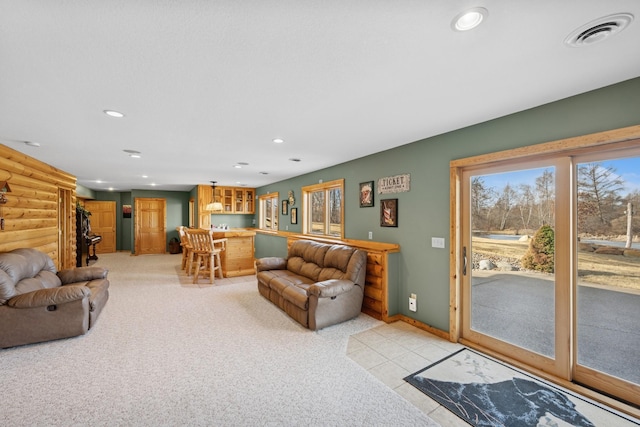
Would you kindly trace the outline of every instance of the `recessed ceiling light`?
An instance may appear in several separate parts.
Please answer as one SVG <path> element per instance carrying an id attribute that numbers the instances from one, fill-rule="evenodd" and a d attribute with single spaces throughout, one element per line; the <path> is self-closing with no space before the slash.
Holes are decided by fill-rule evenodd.
<path id="1" fill-rule="evenodd" d="M 238 165 L 246 166 L 250 164 L 246 162 L 237 162 Z"/>
<path id="2" fill-rule="evenodd" d="M 478 26 L 488 15 L 487 9 L 480 7 L 469 9 L 457 15 L 453 20 L 451 26 L 456 31 L 467 31 L 472 29 Z"/>
<path id="3" fill-rule="evenodd" d="M 264 175 L 268 175 L 269 173 L 265 171 L 261 171 L 260 173 L 259 171 L 259 174 Z"/>
<path id="4" fill-rule="evenodd" d="M 242 169 L 242 165 L 238 164 L 236 164 L 232 167 L 240 169 L 241 167 Z"/>
<path id="5" fill-rule="evenodd" d="M 111 117 L 118 118 L 123 118 L 125 115 L 123 113 L 113 110 L 104 110 L 103 112 L 107 115 Z"/>
<path id="6" fill-rule="evenodd" d="M 148 175 L 142 175 L 142 178 L 146 178 L 144 179 L 148 178 Z"/>
<path id="7" fill-rule="evenodd" d="M 290 158 L 289 160 L 293 162 L 299 162 L 302 160 L 298 158 Z"/>
<path id="8" fill-rule="evenodd" d="M 126 149 L 122 150 L 126 153 L 131 154 L 141 154 L 141 152 L 136 150 Z"/>
<path id="9" fill-rule="evenodd" d="M 285 141 L 281 138 L 277 138 L 273 139 L 273 142 L 277 144 L 280 144 L 284 142 Z"/>
<path id="10" fill-rule="evenodd" d="M 580 47 L 594 44 L 602 41 L 617 33 L 621 32 L 634 18 L 633 14 L 625 13 L 609 15 L 590 22 L 573 31 L 565 40 L 565 44 L 574 47 Z"/>
<path id="11" fill-rule="evenodd" d="M 24 144 L 28 146 L 35 147 L 40 147 L 40 143 L 28 141 L 24 141 Z"/>
<path id="12" fill-rule="evenodd" d="M 130 154 L 128 155 L 132 158 L 141 158 L 141 155 L 139 154 Z"/>

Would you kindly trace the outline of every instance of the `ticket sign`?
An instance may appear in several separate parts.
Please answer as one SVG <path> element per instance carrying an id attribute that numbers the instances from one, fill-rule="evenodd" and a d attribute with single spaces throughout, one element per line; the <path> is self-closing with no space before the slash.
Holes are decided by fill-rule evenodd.
<path id="1" fill-rule="evenodd" d="M 379 194 L 392 193 L 406 192 L 410 191 L 410 174 L 403 174 L 394 176 L 381 178 L 378 179 L 377 191 Z"/>

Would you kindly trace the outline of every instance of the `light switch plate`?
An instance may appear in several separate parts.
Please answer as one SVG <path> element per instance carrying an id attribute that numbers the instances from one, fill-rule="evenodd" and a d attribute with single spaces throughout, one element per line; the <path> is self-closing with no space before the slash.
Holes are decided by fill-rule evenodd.
<path id="1" fill-rule="evenodd" d="M 436 237 L 432 237 L 431 241 L 432 247 L 437 248 L 445 248 L 445 239 L 443 238 Z"/>

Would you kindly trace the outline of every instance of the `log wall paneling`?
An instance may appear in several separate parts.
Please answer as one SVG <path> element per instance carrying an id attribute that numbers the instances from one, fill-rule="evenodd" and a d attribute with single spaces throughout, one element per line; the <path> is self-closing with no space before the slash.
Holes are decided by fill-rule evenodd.
<path id="1" fill-rule="evenodd" d="M 12 191 L 6 195 L 8 200 L 6 204 L 0 206 L 2 216 L 5 220 L 5 229 L 0 232 L 0 253 L 23 247 L 34 248 L 46 253 L 52 258 L 58 269 L 75 267 L 75 224 L 76 178 L 72 175 L 4 145 L 0 144 L 0 180 L 8 180 Z"/>

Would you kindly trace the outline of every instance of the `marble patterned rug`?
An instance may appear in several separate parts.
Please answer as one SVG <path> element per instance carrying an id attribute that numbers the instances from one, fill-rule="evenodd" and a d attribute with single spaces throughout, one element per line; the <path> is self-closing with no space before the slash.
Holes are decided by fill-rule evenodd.
<path id="1" fill-rule="evenodd" d="M 578 395 L 467 348 L 464 348 L 425 368 L 403 379 L 473 426 L 628 426 L 639 426 L 639 422 L 623 414 L 599 405 L 598 403 Z"/>

